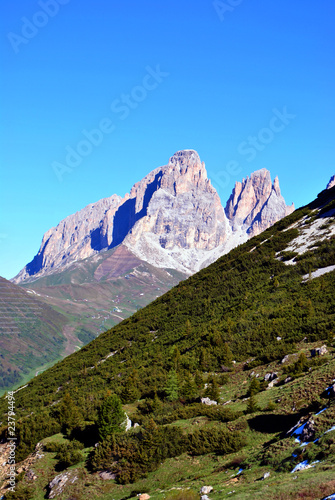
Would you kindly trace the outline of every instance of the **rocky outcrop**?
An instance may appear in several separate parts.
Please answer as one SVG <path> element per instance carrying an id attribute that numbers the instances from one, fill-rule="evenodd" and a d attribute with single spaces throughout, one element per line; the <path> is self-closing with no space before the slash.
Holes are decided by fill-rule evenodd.
<path id="1" fill-rule="evenodd" d="M 276 177 L 272 185 L 270 172 L 264 168 L 253 173 L 241 182 L 236 182 L 234 190 L 227 203 L 225 211 L 234 231 L 245 229 L 250 237 L 258 234 L 266 229 L 285 216 L 294 211 L 294 205 L 287 206 L 284 199 L 281 194 L 280 190 L 278 177 Z"/>
<path id="2" fill-rule="evenodd" d="M 201 257 L 201 251 L 207 252 L 217 248 L 226 241 L 231 231 L 218 195 L 208 179 L 204 163 L 200 161 L 198 154 L 192 150 L 179 151 L 170 158 L 169 164 L 162 169 L 159 189 L 153 194 L 147 209 L 147 214 L 137 222 L 124 240 L 124 244 L 141 259 L 148 260 L 152 264 L 159 267 L 171 267 L 186 272 L 194 272 Z"/>
<path id="3" fill-rule="evenodd" d="M 205 165 L 195 150 L 183 150 L 174 154 L 166 165 L 155 169 L 133 186 L 129 194 L 122 198 L 116 195 L 101 200 L 66 218 L 44 235 L 39 252 L 29 264 L 12 280 L 16 283 L 26 282 L 64 269 L 78 260 L 82 260 L 100 252 L 122 244 L 127 248 L 96 270 L 96 280 L 116 274 L 115 266 L 122 269 L 122 260 L 126 254 L 136 265 L 138 258 L 160 268 L 172 268 L 187 274 L 191 274 L 206 266 L 237 245 L 262 231 L 294 209 L 287 206 L 280 193 L 278 178 L 272 184 L 269 171 L 263 169 L 254 173 L 241 183 L 237 182 L 224 211 L 218 195 L 207 176 Z"/>
<path id="4" fill-rule="evenodd" d="M 40 276 L 49 274 L 60 268 L 64 269 L 68 265 L 77 260 L 84 259 L 103 249 L 108 247 L 110 240 L 110 228 L 115 214 L 122 200 L 120 196 L 114 195 L 87 206 L 74 214 L 67 217 L 59 223 L 56 227 L 52 228 L 45 233 L 38 253 L 34 258 L 12 281 L 15 283 L 19 283 L 32 276 Z"/>
<path id="5" fill-rule="evenodd" d="M 330 180 L 328 184 L 327 183 L 327 188 L 325 189 L 331 189 L 334 185 L 335 187 L 335 175 L 333 175 Z"/>

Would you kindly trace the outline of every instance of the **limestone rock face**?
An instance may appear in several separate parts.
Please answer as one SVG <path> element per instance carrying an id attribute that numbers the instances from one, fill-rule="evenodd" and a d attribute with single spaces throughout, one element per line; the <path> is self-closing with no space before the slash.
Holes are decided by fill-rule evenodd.
<path id="1" fill-rule="evenodd" d="M 122 198 L 116 195 L 101 200 L 64 219 L 55 227 L 45 233 L 38 253 L 12 281 L 18 283 L 34 279 L 63 270 L 77 260 L 82 260 L 102 251 L 116 247 L 122 243 L 123 249 L 119 255 L 118 268 L 122 268 L 121 258 L 141 259 L 157 267 L 170 268 L 189 274 L 198 271 L 252 236 L 262 231 L 292 211 L 294 207 L 287 207 L 280 193 L 278 178 L 272 184 L 270 174 L 266 169 L 259 170 L 241 182 L 237 182 L 224 210 L 219 197 L 207 176 L 205 165 L 195 150 L 182 150 L 174 154 L 166 165 L 155 169 L 133 186 L 129 194 Z M 114 273 L 113 268 L 117 254 L 97 270 L 97 279 Z"/>
<path id="2" fill-rule="evenodd" d="M 140 241 L 146 234 L 150 235 L 151 244 L 155 243 L 154 247 L 170 250 L 176 247 L 182 249 L 189 249 L 196 248 L 206 250 L 210 250 L 225 242 L 229 230 L 229 225 L 225 215 L 218 195 L 208 179 L 204 163 L 200 161 L 198 154 L 194 150 L 179 151 L 170 158 L 168 165 L 162 168 L 159 174 L 159 187 L 153 195 L 147 208 L 147 214 L 138 221 L 125 239 L 125 244 L 130 248 L 134 249 Z"/>
<path id="3" fill-rule="evenodd" d="M 84 259 L 90 256 L 104 248 L 108 247 L 111 236 L 111 222 L 118 207 L 122 200 L 120 196 L 114 195 L 87 206 L 74 214 L 67 217 L 59 223 L 56 227 L 52 228 L 45 233 L 43 237 L 39 252 L 34 258 L 12 281 L 16 283 L 19 283 L 32 276 L 38 275 L 39 276 L 49 274 L 61 267 L 63 268 L 76 260 Z"/>
<path id="4" fill-rule="evenodd" d="M 285 216 L 294 211 L 294 205 L 287 206 L 284 199 L 281 194 L 280 190 L 278 177 L 276 177 L 272 185 L 270 172 L 264 168 L 253 173 L 241 182 L 236 182 L 235 187 L 226 205 L 226 214 L 232 226 L 233 231 L 240 229 L 246 229 L 249 236 L 253 236 L 258 234 L 266 229 Z"/>
<path id="5" fill-rule="evenodd" d="M 335 187 L 335 175 L 333 175 L 330 180 L 328 184 L 327 185 L 327 189 L 329 189 L 333 187 L 334 185 Z"/>

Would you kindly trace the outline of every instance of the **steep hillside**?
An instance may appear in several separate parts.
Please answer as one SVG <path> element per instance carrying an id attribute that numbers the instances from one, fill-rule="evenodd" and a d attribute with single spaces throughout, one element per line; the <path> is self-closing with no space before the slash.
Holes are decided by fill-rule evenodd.
<path id="1" fill-rule="evenodd" d="M 47 459 L 31 467 L 38 475 L 35 485 L 26 477 L 19 486 L 40 495 L 53 495 L 49 481 L 70 463 L 60 453 L 60 443 L 80 449 L 80 444 L 67 440 L 75 438 L 83 443 L 84 449 L 77 457 L 78 465 L 60 476 L 65 486 L 63 497 L 125 499 L 147 490 L 153 499 L 171 498 L 171 487 L 190 488 L 199 491 L 201 486 L 214 485 L 209 497 L 216 500 L 229 493 L 236 498 L 271 499 L 321 498 L 335 492 L 334 473 L 334 408 L 331 401 L 335 394 L 333 383 L 335 377 L 334 344 L 335 316 L 335 187 L 322 192 L 314 202 L 298 210 L 188 279 L 75 353 L 32 380 L 29 385 L 15 394 L 18 445 L 17 460 L 23 459 L 33 450 L 37 442 L 50 436 L 46 445 Z M 105 399 L 112 392 L 118 394 L 131 418 L 139 427 L 111 438 L 102 435 L 100 423 Z M 3 417 L 2 438 L 6 439 L 7 399 L 1 398 L 1 409 Z M 198 403 L 205 396 L 220 403 L 216 408 Z M 304 472 L 300 471 L 306 465 L 313 466 Z"/>
<path id="2" fill-rule="evenodd" d="M 102 332 L 115 325 L 169 290 L 187 276 L 173 269 L 166 269 L 156 268 L 134 256 L 123 244 L 113 249 L 71 264 L 63 271 L 40 278 L 32 282 L 22 285 L 24 289 L 37 294 L 40 300 L 65 313 L 71 320 L 71 327 L 79 342 L 85 344 L 96 337 Z"/>
<path id="3" fill-rule="evenodd" d="M 6 389 L 21 382 L 23 377 L 34 376 L 33 370 L 58 359 L 65 346 L 66 340 L 63 330 L 67 321 L 65 317 L 48 306 L 38 299 L 35 293 L 28 293 L 0 276 L 0 388 L 0 394 Z"/>

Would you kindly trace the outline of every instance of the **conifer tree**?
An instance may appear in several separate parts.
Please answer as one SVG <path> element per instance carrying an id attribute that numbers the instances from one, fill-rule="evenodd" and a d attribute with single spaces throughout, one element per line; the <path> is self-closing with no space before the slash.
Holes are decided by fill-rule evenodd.
<path id="1" fill-rule="evenodd" d="M 202 374 L 197 370 L 195 374 L 195 376 L 194 380 L 197 387 L 197 388 L 201 390 L 202 389 L 204 384 Z"/>
<path id="2" fill-rule="evenodd" d="M 69 393 L 66 393 L 63 398 L 58 410 L 59 410 L 59 417 L 60 423 L 62 427 L 62 431 L 65 435 L 70 436 L 71 432 L 76 428 L 80 427 L 80 426 L 83 421 L 83 417 L 79 408 L 76 406 Z"/>
<path id="3" fill-rule="evenodd" d="M 175 346 L 173 352 L 173 358 L 174 368 L 176 372 L 178 372 L 180 368 L 180 361 L 181 355 L 179 350 L 177 346 Z"/>
<path id="4" fill-rule="evenodd" d="M 246 413 L 253 413 L 259 410 L 257 403 L 256 399 L 253 393 L 249 398 L 247 406 Z"/>
<path id="5" fill-rule="evenodd" d="M 121 402 L 118 396 L 114 394 L 112 394 L 105 399 L 102 404 L 98 410 L 98 419 L 97 421 L 99 436 L 101 440 L 105 439 L 109 435 L 111 435 L 123 431 L 126 419 L 126 415 L 122 408 Z"/>
<path id="6" fill-rule="evenodd" d="M 215 377 L 213 377 L 211 381 L 208 384 L 208 386 L 205 392 L 205 396 L 208 397 L 212 400 L 219 402 L 220 398 L 220 394 L 218 386 L 218 384 Z"/>
<path id="7" fill-rule="evenodd" d="M 248 395 L 253 396 L 259 392 L 260 392 L 260 384 L 259 380 L 255 377 L 253 377 L 250 383 L 248 391 Z"/>
<path id="8" fill-rule="evenodd" d="M 227 366 L 231 366 L 232 365 L 233 357 L 232 353 L 228 344 L 226 342 L 223 346 L 222 351 L 222 360 L 223 364 Z"/>
<path id="9" fill-rule="evenodd" d="M 188 401 L 189 401 L 193 399 L 197 396 L 198 392 L 198 390 L 197 386 L 190 373 L 188 372 L 185 377 L 184 380 L 181 390 L 182 396 Z"/>
<path id="10" fill-rule="evenodd" d="M 167 400 L 170 401 L 174 401 L 178 399 L 178 379 L 177 374 L 175 370 L 170 370 L 169 375 L 168 373 L 167 384 L 165 390 L 167 396 Z"/>
<path id="11" fill-rule="evenodd" d="M 140 398 L 140 393 L 136 385 L 136 381 L 135 381 L 133 376 L 129 376 L 126 381 L 125 385 L 122 390 L 121 395 L 121 399 L 123 404 L 133 403 L 135 401 Z"/>

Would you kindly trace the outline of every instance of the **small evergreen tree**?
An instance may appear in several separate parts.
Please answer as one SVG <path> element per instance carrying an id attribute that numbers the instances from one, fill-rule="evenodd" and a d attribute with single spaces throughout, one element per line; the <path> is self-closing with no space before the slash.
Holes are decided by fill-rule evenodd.
<path id="1" fill-rule="evenodd" d="M 210 398 L 212 400 L 219 402 L 220 398 L 220 394 L 218 385 L 217 381 L 215 377 L 214 376 L 210 382 L 209 381 L 208 387 L 207 387 L 205 392 L 205 396 Z"/>
<path id="2" fill-rule="evenodd" d="M 129 376 L 126 381 L 125 385 L 122 390 L 121 395 L 121 400 L 123 404 L 133 403 L 135 401 L 139 399 L 140 395 L 140 393 L 138 389 L 132 376 Z"/>
<path id="3" fill-rule="evenodd" d="M 101 440 L 105 439 L 109 435 L 120 432 L 124 429 L 124 424 L 126 420 L 126 415 L 122 408 L 121 402 L 118 396 L 114 394 L 112 394 L 105 399 L 102 404 L 98 410 L 98 419 L 97 421 L 99 436 Z"/>
<path id="4" fill-rule="evenodd" d="M 194 381 L 197 388 L 201 390 L 202 389 L 204 384 L 202 374 L 197 370 L 195 374 L 195 376 Z"/>
<path id="5" fill-rule="evenodd" d="M 62 427 L 62 431 L 65 435 L 69 437 L 74 429 L 79 428 L 83 421 L 83 417 L 79 408 L 76 406 L 69 393 L 66 393 L 63 398 L 60 405 L 58 410 L 59 416 L 59 420 Z"/>
<path id="6" fill-rule="evenodd" d="M 227 366 L 231 366 L 232 365 L 233 357 L 231 350 L 228 344 L 226 342 L 223 346 L 222 351 L 222 356 L 221 356 L 223 364 Z"/>
<path id="7" fill-rule="evenodd" d="M 260 410 L 258 405 L 255 397 L 253 393 L 249 398 L 247 406 L 246 413 L 251 414 L 249 413 L 253 413 Z"/>
<path id="8" fill-rule="evenodd" d="M 248 395 L 253 396 L 259 392 L 260 392 L 261 389 L 260 382 L 256 377 L 253 377 L 249 385 L 248 394 Z"/>
<path id="9" fill-rule="evenodd" d="M 165 390 L 167 396 L 167 400 L 170 401 L 174 401 L 178 399 L 178 379 L 177 374 L 175 370 L 170 370 L 169 375 L 168 373 L 167 384 Z"/>
<path id="10" fill-rule="evenodd" d="M 184 398 L 188 401 L 190 401 L 196 397 L 198 393 L 198 389 L 197 386 L 192 378 L 190 373 L 188 372 L 185 377 L 184 380 L 183 384 L 181 388 L 181 393 Z"/>

